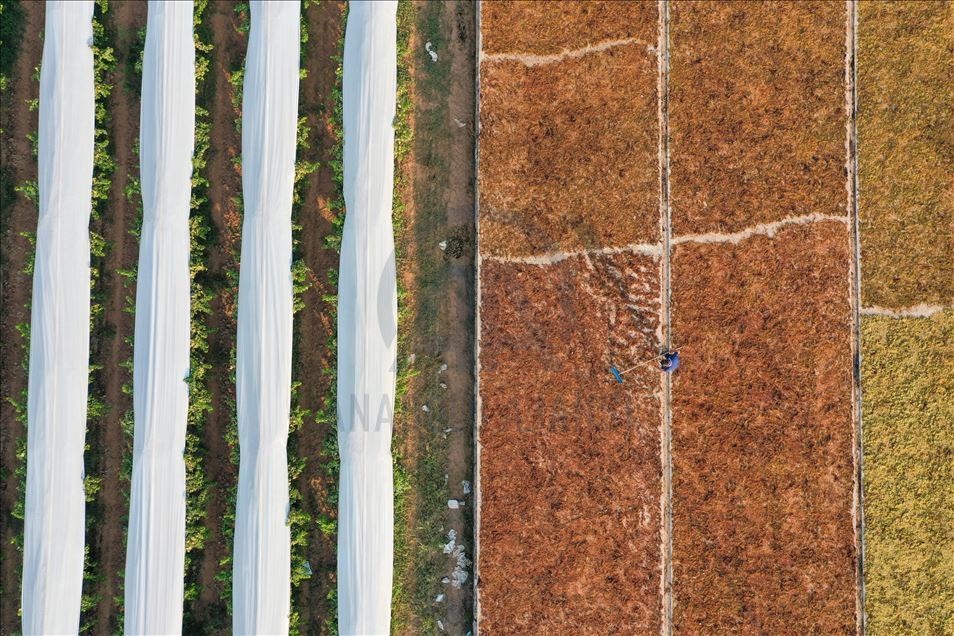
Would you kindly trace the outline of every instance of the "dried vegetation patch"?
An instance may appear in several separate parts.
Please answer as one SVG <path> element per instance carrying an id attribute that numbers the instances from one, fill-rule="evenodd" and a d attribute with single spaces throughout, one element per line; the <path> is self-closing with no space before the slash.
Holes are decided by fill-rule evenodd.
<path id="1" fill-rule="evenodd" d="M 846 209 L 845 178 L 845 4 L 837 2 L 677 2 L 672 3 L 670 35 L 671 57 L 670 96 L 671 180 L 675 233 L 735 231 L 751 225 L 809 213 L 844 214 Z"/>
<path id="2" fill-rule="evenodd" d="M 954 298 L 954 134 L 954 45 L 954 5 L 950 2 L 891 2 L 859 2 L 858 111 L 860 215 L 863 262 L 863 304 L 898 308 L 923 303 L 950 304 Z"/>
<path id="3" fill-rule="evenodd" d="M 862 380 L 864 417 L 866 557 L 865 563 L 867 628 L 870 634 L 954 634 L 954 426 L 954 312 L 947 310 L 929 319 L 911 318 L 864 317 L 862 324 L 863 359 Z"/>
<path id="4" fill-rule="evenodd" d="M 656 353 L 659 297 L 657 261 L 649 257 L 621 254 L 595 258 L 575 257 L 547 267 L 485 261 L 482 267 L 481 375 L 481 477 L 480 576 L 481 628 L 488 633 L 605 633 L 609 621 L 623 633 L 658 633 L 660 612 L 660 436 L 659 372 L 646 365 L 625 376 L 625 384 L 616 384 L 608 370 L 610 362 L 623 366 Z"/>
<path id="5" fill-rule="evenodd" d="M 535 2 L 503 0 L 483 2 L 482 13 L 483 50 L 487 54 L 506 53 L 545 55 L 583 48 L 604 41 L 635 39 L 644 45 L 656 43 L 657 2 L 634 2 L 627 0 L 580 2 L 576 0 L 567 0 L 556 2 Z"/>
<path id="6" fill-rule="evenodd" d="M 481 69 L 481 130 L 480 149 L 481 235 L 483 252 L 496 255 L 525 255 L 554 250 L 617 246 L 658 239 L 658 160 L 657 59 L 641 45 L 626 45 L 552 64 L 531 66 L 512 61 L 484 62 Z"/>
<path id="7" fill-rule="evenodd" d="M 853 633 L 855 629 L 855 553 L 853 527 L 852 389 L 848 287 L 849 242 L 844 224 L 827 222 L 782 229 L 775 238 L 755 237 L 738 244 L 684 244 L 675 248 L 673 268 L 673 339 L 684 351 L 682 367 L 673 377 L 672 401 L 674 629 L 681 633 Z"/>

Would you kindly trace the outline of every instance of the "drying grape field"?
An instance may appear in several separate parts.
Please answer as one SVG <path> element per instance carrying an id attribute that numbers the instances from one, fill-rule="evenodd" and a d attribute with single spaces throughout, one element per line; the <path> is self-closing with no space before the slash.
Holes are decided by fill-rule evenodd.
<path id="1" fill-rule="evenodd" d="M 394 435 L 396 517 L 392 633 L 505 634 L 945 634 L 954 633 L 954 124 L 954 1 L 652 1 L 400 1 L 394 220 L 400 294 L 398 380 Z M 231 609 L 231 561 L 238 455 L 234 394 L 234 346 L 242 213 L 241 134 L 243 67 L 250 25 L 247 2 L 196 0 L 197 107 L 192 209 L 192 304 L 185 632 L 227 634 Z M 87 528 L 81 625 L 83 633 L 114 633 L 122 627 L 125 542 L 132 449 L 132 336 L 141 203 L 138 140 L 146 3 L 99 0 L 95 11 L 96 142 L 91 239 L 90 395 L 86 461 Z M 343 223 L 341 73 L 347 2 L 304 0 L 295 203 L 295 361 L 289 461 L 292 547 L 292 633 L 335 634 L 337 458 L 334 405 L 338 251 Z M 0 296 L 0 544 L 0 633 L 17 633 L 25 489 L 26 397 L 33 243 L 37 214 L 37 117 L 44 3 L 0 0 Z M 678 347 L 682 366 L 670 376 L 655 368 L 654 355 Z M 618 384 L 608 369 L 627 370 Z"/>
<path id="2" fill-rule="evenodd" d="M 868 631 L 874 634 L 923 633 L 941 634 L 954 632 L 954 470 L 954 208 L 954 89 L 949 76 L 954 60 L 954 3 L 879 2 L 858 4 L 857 67 L 858 201 L 861 261 L 861 376 L 864 464 L 865 586 Z"/>
<path id="3" fill-rule="evenodd" d="M 952 91 L 946 79 L 954 18 L 951 2 L 694 2 L 675 0 L 657 3 L 483 2 L 479 16 L 478 275 L 478 627 L 485 633 L 527 633 L 568 627 L 579 633 L 945 633 L 954 627 L 954 595 L 949 554 L 954 547 L 952 473 L 952 233 Z M 682 352 L 682 365 L 671 377 L 643 364 L 616 383 L 608 367 L 629 368 L 671 346 Z"/>

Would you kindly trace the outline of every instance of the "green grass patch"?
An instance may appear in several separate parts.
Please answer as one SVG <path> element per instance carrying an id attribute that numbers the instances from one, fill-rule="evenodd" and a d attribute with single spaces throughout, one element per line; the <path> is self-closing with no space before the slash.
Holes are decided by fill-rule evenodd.
<path id="1" fill-rule="evenodd" d="M 871 635 L 954 634 L 954 442 L 954 312 L 948 310 L 929 318 L 864 317 L 862 324 L 862 380 L 864 444 L 865 566 L 867 630 Z"/>
<path id="2" fill-rule="evenodd" d="M 442 3 L 413 4 L 403 0 L 398 7 L 398 95 L 395 143 L 396 178 L 393 215 L 399 283 L 398 296 L 399 315 L 398 370 L 394 438 L 395 517 L 392 633 L 438 633 L 437 622 L 443 608 L 433 605 L 449 562 L 439 547 L 446 542 L 446 513 L 449 490 L 444 478 L 448 446 L 443 430 L 446 419 L 438 372 L 442 363 L 443 337 L 439 328 L 448 275 L 446 264 L 436 244 L 447 237 L 445 187 L 449 163 L 446 153 L 451 144 L 451 129 L 447 125 L 452 55 L 444 53 L 434 63 L 422 47 L 410 49 L 411 41 L 430 41 L 435 51 L 446 52 L 448 33 L 443 24 L 448 7 Z M 413 188 L 409 189 L 412 167 L 418 171 Z M 407 217 L 407 203 L 413 203 L 414 218 Z M 427 404 L 431 412 L 422 416 L 421 405 Z M 410 289 L 402 281 L 414 280 Z M 415 110 L 415 103 L 428 105 Z M 413 200 L 404 199 L 413 191 Z"/>
<path id="3" fill-rule="evenodd" d="M 20 51 L 20 44 L 23 40 L 24 24 L 24 13 L 20 0 L 3 0 L 0 4 L 0 79 L 0 89 L 6 90 L 6 80 L 9 76 Z"/>

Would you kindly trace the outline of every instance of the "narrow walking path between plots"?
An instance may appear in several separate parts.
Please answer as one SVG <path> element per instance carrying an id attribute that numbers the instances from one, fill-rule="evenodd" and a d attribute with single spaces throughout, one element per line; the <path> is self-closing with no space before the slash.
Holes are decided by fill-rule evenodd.
<path id="1" fill-rule="evenodd" d="M 603 52 L 613 48 L 633 44 L 641 44 L 651 49 L 653 45 L 637 38 L 625 38 L 604 41 L 576 49 L 564 49 L 560 53 L 550 54 L 514 53 L 482 53 L 480 57 L 481 62 L 515 61 L 530 67 L 561 62 L 568 59 L 578 58 L 593 53 Z"/>
<path id="2" fill-rule="evenodd" d="M 660 329 L 659 338 L 661 346 L 668 351 L 672 347 L 671 294 L 672 212 L 670 202 L 669 91 L 669 0 L 658 0 L 658 42 L 657 49 L 658 71 L 658 85 L 657 90 L 659 129 L 659 178 L 660 186 L 659 203 L 661 243 L 660 250 L 662 261 L 660 271 Z M 671 399 L 672 383 L 671 373 L 660 374 L 661 390 L 660 454 L 662 479 L 660 498 L 661 514 L 660 534 L 661 588 L 662 611 L 661 622 L 663 636 L 672 634 L 672 619 L 673 597 L 672 583 L 673 571 L 672 564 L 673 548 L 672 537 L 673 521 L 672 498 L 672 418 Z"/>
<path id="3" fill-rule="evenodd" d="M 862 307 L 860 313 L 864 316 L 885 316 L 895 318 L 910 318 L 914 317 L 925 318 L 931 317 L 946 310 L 954 308 L 954 306 L 950 306 L 926 304 L 920 304 L 913 306 L 893 309 L 878 306 Z"/>
<path id="4" fill-rule="evenodd" d="M 851 248 L 850 281 L 852 381 L 852 442 L 854 466 L 853 517 L 856 557 L 856 628 L 859 634 L 864 634 L 865 627 L 864 604 L 864 515 L 862 425 L 861 360 L 861 256 L 858 209 L 857 77 L 856 69 L 857 59 L 857 14 L 855 1 L 846 0 L 845 56 L 846 158 L 846 186 L 849 229 Z"/>
<path id="5" fill-rule="evenodd" d="M 480 260 L 490 260 L 503 263 L 517 263 L 535 265 L 553 265 L 570 258 L 586 256 L 612 255 L 626 253 L 665 258 L 669 251 L 669 247 L 689 243 L 724 243 L 737 244 L 747 239 L 759 236 L 774 238 L 779 231 L 787 226 L 826 222 L 851 223 L 849 216 L 819 214 L 815 213 L 790 217 L 775 222 L 758 224 L 736 232 L 691 234 L 669 237 L 669 222 L 663 218 L 664 238 L 663 243 L 642 243 L 578 250 L 550 252 L 528 256 L 481 255 Z M 662 208 L 668 212 L 668 203 L 661 203 Z"/>

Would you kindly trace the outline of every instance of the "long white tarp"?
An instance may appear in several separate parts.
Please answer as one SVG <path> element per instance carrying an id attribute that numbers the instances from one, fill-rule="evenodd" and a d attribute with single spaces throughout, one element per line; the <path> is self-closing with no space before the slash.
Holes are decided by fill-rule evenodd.
<path id="1" fill-rule="evenodd" d="M 94 95 L 92 39 L 93 0 L 71 2 L 47 2 L 40 85 L 39 126 L 39 208 L 33 286 L 28 395 L 28 431 L 22 596 L 22 627 L 25 634 L 77 633 L 79 626 L 83 575 L 85 519 L 84 453 L 89 365 L 90 267 L 89 217 L 91 210 L 94 134 Z"/>
<path id="2" fill-rule="evenodd" d="M 188 401 L 190 321 L 189 222 L 195 107 L 193 5 L 191 1 L 166 2 L 150 0 L 143 66 L 140 147 L 140 160 L 143 213 L 137 283 L 134 353 L 134 401 L 135 431 L 125 579 L 125 634 L 174 634 L 182 630 L 186 490 L 184 456 Z"/>
<path id="3" fill-rule="evenodd" d="M 291 267 L 292 253 L 291 218 L 295 165 L 299 63 L 300 6 L 298 1 L 251 2 L 251 27 L 244 79 L 242 142 L 244 213 L 238 311 L 236 377 L 240 462 L 233 563 L 233 631 L 237 634 L 282 634 L 288 632 L 290 603 L 290 535 L 287 523 L 289 504 L 286 446 L 289 425 L 293 312 Z"/>
<path id="4" fill-rule="evenodd" d="M 338 543 L 338 621 L 341 634 L 385 634 L 389 632 L 393 557 L 393 483 L 391 448 L 391 427 L 395 395 L 397 315 L 395 259 L 391 217 L 394 161 L 394 129 L 396 90 L 396 2 L 352 1 L 349 5 L 343 65 L 344 185 L 346 216 L 340 261 L 338 319 L 338 436 L 340 460 Z"/>

